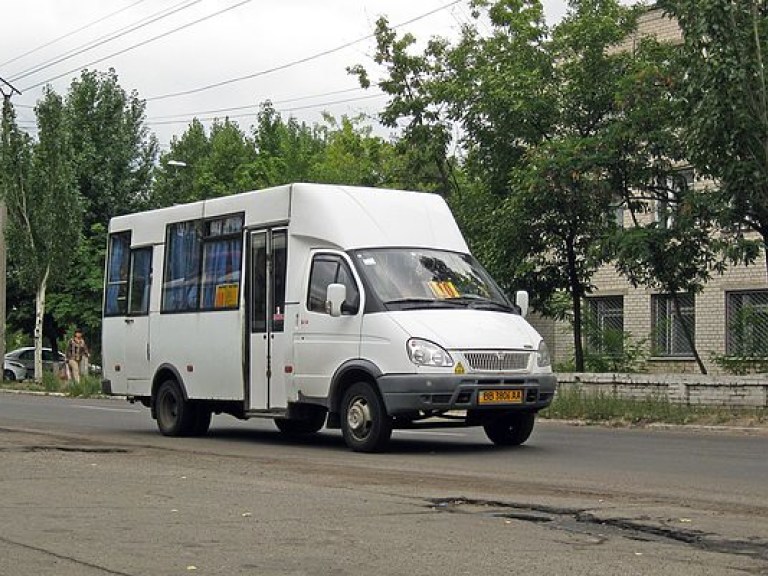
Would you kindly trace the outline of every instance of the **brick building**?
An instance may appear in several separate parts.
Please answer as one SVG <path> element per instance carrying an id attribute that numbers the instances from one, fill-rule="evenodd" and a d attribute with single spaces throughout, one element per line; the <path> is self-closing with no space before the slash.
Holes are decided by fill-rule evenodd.
<path id="1" fill-rule="evenodd" d="M 697 350 L 709 372 L 715 374 L 724 372 L 714 361 L 714 356 L 768 356 L 768 277 L 762 253 L 753 266 L 732 266 L 721 276 L 714 276 L 701 293 L 694 295 L 680 295 L 684 322 L 693 333 Z M 640 346 L 647 357 L 644 368 L 651 372 L 699 372 L 692 350 L 675 315 L 668 295 L 641 288 L 635 289 L 609 264 L 601 268 L 593 279 L 596 290 L 585 299 L 584 313 L 593 333 L 604 334 L 608 332 L 629 334 L 629 342 Z M 570 324 L 532 315 L 531 322 L 540 332 L 551 349 L 555 365 L 567 363 L 573 356 L 573 338 Z M 675 21 L 663 15 L 660 9 L 651 9 L 641 17 L 638 30 L 620 49 L 629 48 L 639 37 L 653 35 L 662 40 L 678 41 L 682 35 Z M 606 342 L 601 338 L 585 338 L 585 350 L 599 353 Z M 648 218 L 663 218 L 663 210 L 647 213 Z M 630 225 L 629 215 L 618 214 L 619 219 Z M 691 171 L 683 171 L 689 179 L 693 177 Z M 702 186 L 707 184 L 698 182 L 693 186 Z"/>

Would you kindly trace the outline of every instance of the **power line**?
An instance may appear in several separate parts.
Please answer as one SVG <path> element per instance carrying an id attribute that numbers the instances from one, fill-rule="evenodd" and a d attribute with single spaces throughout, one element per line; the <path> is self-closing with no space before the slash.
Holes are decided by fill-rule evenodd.
<path id="1" fill-rule="evenodd" d="M 248 105 L 217 109 L 174 114 L 170 115 L 159 116 L 148 118 L 149 123 L 163 120 L 183 117 L 185 119 L 199 115 L 208 114 L 212 114 L 250 109 L 260 106 L 260 104 L 250 104 Z M 275 101 L 270 102 L 275 105 L 290 103 L 298 101 L 335 95 L 364 90 L 363 88 L 355 87 L 316 94 Z"/>
<path id="2" fill-rule="evenodd" d="M 292 112 L 302 110 L 318 108 L 358 101 L 384 97 L 386 94 L 381 93 L 372 95 L 331 101 L 296 107 L 280 109 L 278 112 Z M 185 119 L 152 121 L 149 120 L 145 123 L 149 126 L 168 125 L 190 123 L 190 118 Z M 258 116 L 258 112 L 254 112 L 226 116 L 230 119 L 235 118 L 242 118 Z M 215 116 L 196 118 L 202 122 L 212 121 L 220 118 Z"/>
<path id="3" fill-rule="evenodd" d="M 147 0 L 138 0 L 136 2 L 82 26 L 39 46 L 13 58 L 4 62 L 0 63 L 0 67 L 5 66 L 49 46 L 50 46 L 66 38 L 84 30 L 96 24 L 106 20 L 135 6 Z"/>
<path id="4" fill-rule="evenodd" d="M 180 3 L 168 8 L 161 10 L 134 23 L 124 27 L 112 33 L 106 34 L 94 40 L 85 43 L 70 50 L 62 55 L 49 60 L 37 66 L 32 67 L 16 75 L 13 79 L 17 81 L 72 58 L 97 47 L 101 46 L 174 14 L 182 10 L 189 8 L 203 0 L 185 0 Z"/>
<path id="5" fill-rule="evenodd" d="M 193 89 L 147 98 L 146 101 L 153 101 L 165 99 L 192 94 L 227 85 L 238 82 L 263 76 L 274 72 L 279 71 L 320 58 L 345 49 L 353 45 L 375 37 L 375 34 L 368 34 L 368 35 L 327 50 L 284 64 L 248 75 L 222 81 Z M 425 18 L 462 2 L 464 0 L 455 0 L 450 3 L 432 10 L 426 13 L 399 24 L 393 27 L 395 29 L 405 26 Z"/>
<path id="6" fill-rule="evenodd" d="M 5 99 L 9 99 L 15 94 L 21 95 L 21 92 L 17 89 L 8 81 L 0 77 L 0 93 Z"/>
<path id="7" fill-rule="evenodd" d="M 59 78 L 104 61 L 150 43 L 154 41 L 202 22 L 250 2 L 252 0 L 245 0 L 218 11 L 214 13 L 176 28 L 169 31 L 123 49 L 106 56 L 90 62 L 77 68 L 73 69 L 27 87 L 26 90 L 37 88 Z"/>

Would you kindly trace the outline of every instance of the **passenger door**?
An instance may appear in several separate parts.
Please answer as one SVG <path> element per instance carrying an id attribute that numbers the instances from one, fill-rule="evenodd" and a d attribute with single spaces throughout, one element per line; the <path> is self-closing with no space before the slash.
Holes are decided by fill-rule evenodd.
<path id="1" fill-rule="evenodd" d="M 129 394 L 146 395 L 150 393 L 150 331 L 149 312 L 152 270 L 152 247 L 144 247 L 131 250 L 128 289 L 128 295 L 127 314 L 124 320 L 126 327 L 124 345 L 124 354 L 126 370 L 127 390 Z"/>
<path id="2" fill-rule="evenodd" d="M 345 362 L 359 357 L 363 302 L 362 292 L 350 265 L 343 253 L 319 252 L 313 255 L 307 291 L 294 336 L 294 379 L 298 392 L 305 396 L 323 398 L 328 396 L 331 380 L 337 369 Z M 326 311 L 325 304 L 328 285 L 334 283 L 345 284 L 347 295 L 341 316 L 333 317 Z"/>
<path id="3" fill-rule="evenodd" d="M 250 348 L 249 353 L 249 370 L 247 388 L 248 408 L 254 410 L 267 410 L 287 407 L 285 387 L 285 343 L 284 338 L 285 294 L 287 263 L 287 229 L 281 228 L 252 232 L 250 236 L 250 248 L 247 298 L 249 315 L 248 327 Z"/>

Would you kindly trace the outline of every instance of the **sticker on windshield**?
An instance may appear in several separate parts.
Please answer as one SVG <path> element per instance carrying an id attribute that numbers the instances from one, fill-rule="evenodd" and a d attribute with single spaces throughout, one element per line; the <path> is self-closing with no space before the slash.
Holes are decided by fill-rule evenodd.
<path id="1" fill-rule="evenodd" d="M 376 265 L 376 263 L 375 259 L 371 257 L 367 257 L 362 259 L 363 264 L 367 266 L 371 266 Z"/>
<path id="2" fill-rule="evenodd" d="M 436 298 L 441 299 L 453 298 L 460 297 L 460 294 L 452 282 L 448 281 L 438 282 L 440 281 L 431 281 L 427 284 Z"/>

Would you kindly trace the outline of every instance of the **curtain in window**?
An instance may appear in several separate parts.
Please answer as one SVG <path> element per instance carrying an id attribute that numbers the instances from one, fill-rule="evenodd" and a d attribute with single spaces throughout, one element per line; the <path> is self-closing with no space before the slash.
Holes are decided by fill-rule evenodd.
<path id="1" fill-rule="evenodd" d="M 211 242 L 206 243 L 204 251 L 203 290 L 202 308 L 206 309 L 215 308 L 230 308 L 237 307 L 238 301 L 240 280 L 241 250 L 242 241 L 240 237 L 230 239 Z"/>
<path id="2" fill-rule="evenodd" d="M 171 226 L 168 241 L 168 253 L 166 259 L 167 267 L 164 285 L 163 310 L 168 311 L 196 310 L 198 306 L 200 276 L 201 236 L 199 222 L 185 222 Z"/>

